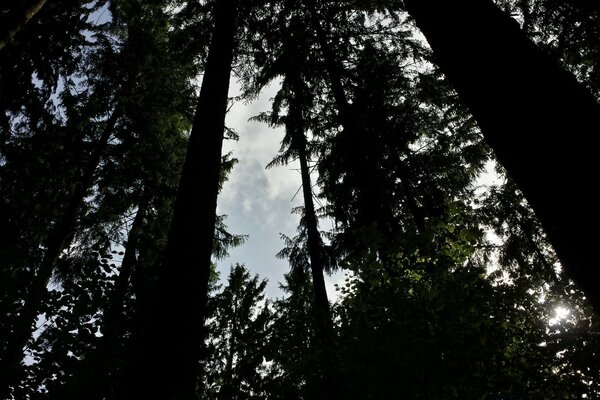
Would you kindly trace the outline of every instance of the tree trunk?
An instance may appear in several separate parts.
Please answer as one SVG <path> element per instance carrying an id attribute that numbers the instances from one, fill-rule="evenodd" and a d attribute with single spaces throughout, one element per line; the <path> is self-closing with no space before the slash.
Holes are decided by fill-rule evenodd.
<path id="1" fill-rule="evenodd" d="M 238 0 L 218 0 L 215 9 L 215 24 L 200 94 L 178 191 L 163 264 L 159 274 L 158 289 L 150 308 L 150 314 L 141 344 L 137 360 L 126 375 L 120 396 L 126 398 L 195 399 L 199 372 L 199 355 L 204 337 L 203 326 L 206 315 L 206 305 L 216 218 L 216 208 L 219 185 L 222 146 L 230 76 L 234 51 Z"/>
<path id="2" fill-rule="evenodd" d="M 10 11 L 4 18 L 0 19 L 2 26 L 0 29 L 0 52 L 25 25 L 37 14 L 47 1 L 48 0 L 36 0 L 32 2 L 29 1 L 25 4 L 21 4 L 15 9 Z"/>
<path id="3" fill-rule="evenodd" d="M 103 337 L 98 345 L 79 365 L 74 374 L 67 378 L 65 384 L 50 392 L 51 399 L 58 399 L 75 398 L 85 400 L 98 400 L 109 398 L 115 382 L 115 375 L 119 372 L 118 367 L 122 361 L 123 355 L 121 347 L 121 338 L 124 333 L 124 306 L 128 288 L 131 282 L 132 272 L 137 261 L 136 253 L 138 248 L 138 239 L 143 227 L 148 203 L 139 204 L 137 212 L 128 234 L 124 255 L 114 289 L 110 294 L 108 308 L 104 311 L 103 326 Z"/>
<path id="4" fill-rule="evenodd" d="M 117 106 L 107 121 L 101 136 L 95 144 L 92 152 L 78 182 L 76 182 L 67 205 L 61 218 L 47 240 L 45 254 L 37 270 L 33 285 L 29 290 L 19 314 L 18 320 L 14 324 L 11 334 L 4 345 L 3 351 L 0 358 L 0 368 L 3 372 L 0 383 L 0 399 L 9 386 L 18 379 L 21 369 L 21 362 L 23 358 L 23 349 L 31 337 L 33 326 L 38 315 L 39 309 L 47 294 L 47 286 L 52 274 L 55 264 L 61 253 L 69 243 L 73 232 L 80 209 L 84 202 L 86 194 L 93 183 L 94 174 L 106 149 L 110 137 L 122 110 Z"/>
<path id="5" fill-rule="evenodd" d="M 312 187 L 308 163 L 307 148 L 307 141 L 305 136 L 302 111 L 303 98 L 302 84 L 299 79 L 295 79 L 294 85 L 294 97 L 291 101 L 289 113 L 290 123 L 285 129 L 292 129 L 293 141 L 297 151 L 300 165 L 303 193 L 305 220 L 308 238 L 308 247 L 314 295 L 314 304 L 317 333 L 321 343 L 320 356 L 322 360 L 323 382 L 328 399 L 339 399 L 339 384 L 335 368 L 335 344 L 332 318 L 324 278 L 323 244 L 318 229 L 318 221 L 312 195 Z"/>
<path id="6" fill-rule="evenodd" d="M 596 148 L 591 139 L 600 132 L 600 107 L 591 95 L 567 72 L 531 42 L 513 19 L 495 6 L 491 0 L 405 0 L 405 5 L 430 44 L 440 67 L 477 120 L 486 140 L 509 175 L 517 184 L 540 220 L 568 276 L 578 284 L 596 311 L 600 312 L 600 271 L 595 250 L 597 244 L 595 230 L 599 223 L 594 184 L 597 180 Z"/>
<path id="7" fill-rule="evenodd" d="M 127 294 L 127 290 L 130 285 L 133 271 L 136 266 L 137 260 L 136 252 L 137 252 L 140 234 L 144 225 L 148 205 L 148 201 L 139 205 L 137 212 L 130 229 L 125 246 L 123 257 L 119 271 L 119 275 L 112 293 L 108 307 L 105 313 L 103 335 L 104 345 L 106 349 L 107 359 L 111 359 L 118 352 L 119 342 L 119 338 L 122 334 L 123 316 L 124 307 Z"/>
<path id="8" fill-rule="evenodd" d="M 103 399 L 103 395 L 110 392 L 116 381 L 114 374 L 118 371 L 116 367 L 123 356 L 120 343 L 124 330 L 123 324 L 125 320 L 124 307 L 128 289 L 132 280 L 132 272 L 136 268 L 137 258 L 136 253 L 138 248 L 140 235 L 144 225 L 148 204 L 146 200 L 138 206 L 138 210 L 129 232 L 119 273 L 104 319 L 103 340 L 101 348 L 103 350 L 99 357 L 100 362 L 95 367 L 100 369 L 95 372 L 95 390 L 88 390 L 88 399 Z"/>

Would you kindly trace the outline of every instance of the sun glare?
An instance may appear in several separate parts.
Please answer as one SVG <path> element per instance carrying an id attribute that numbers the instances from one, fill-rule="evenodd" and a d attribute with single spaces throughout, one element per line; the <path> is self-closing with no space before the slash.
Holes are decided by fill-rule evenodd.
<path id="1" fill-rule="evenodd" d="M 555 308 L 555 316 L 549 320 L 550 325 L 554 325 L 567 318 L 570 312 L 571 311 L 567 308 L 562 306 L 559 306 Z"/>

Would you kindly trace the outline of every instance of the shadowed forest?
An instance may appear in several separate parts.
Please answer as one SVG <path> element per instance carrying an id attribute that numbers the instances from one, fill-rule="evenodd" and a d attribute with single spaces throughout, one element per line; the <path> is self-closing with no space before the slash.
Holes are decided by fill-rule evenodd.
<path id="1" fill-rule="evenodd" d="M 0 6 L 0 399 L 171 400 L 232 399 L 600 399 L 600 274 L 598 256 L 597 150 L 592 141 L 600 132 L 600 4 L 594 0 L 146 0 L 4 0 Z M 253 119 L 285 131 L 281 147 L 267 168 L 285 168 L 297 162 L 302 181 L 297 235 L 283 236 L 278 257 L 289 261 L 280 299 L 265 296 L 266 281 L 248 265 L 232 265 L 228 276 L 219 277 L 214 264 L 248 237 L 228 231 L 225 215 L 216 214 L 218 197 L 237 161 L 234 154 L 223 154 L 223 140 L 237 140 L 238 134 L 224 123 L 233 102 L 251 102 L 270 84 L 279 88 L 269 108 Z M 335 272 L 344 276 L 334 302 L 326 289 L 324 276 Z M 241 85 L 241 96 L 229 97 L 233 80 Z M 491 168 L 500 179 L 484 185 Z"/>

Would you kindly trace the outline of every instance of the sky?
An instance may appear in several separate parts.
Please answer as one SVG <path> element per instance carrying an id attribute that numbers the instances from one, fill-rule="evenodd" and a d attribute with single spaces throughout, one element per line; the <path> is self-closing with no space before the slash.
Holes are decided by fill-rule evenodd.
<path id="1" fill-rule="evenodd" d="M 284 135 L 283 128 L 271 128 L 265 123 L 248 120 L 259 113 L 271 110 L 271 99 L 276 95 L 279 85 L 276 81 L 266 88 L 256 100 L 249 103 L 239 101 L 233 104 L 226 117 L 226 125 L 239 134 L 239 141 L 226 140 L 223 147 L 223 154 L 230 152 L 239 161 L 234 167 L 218 199 L 217 214 L 227 214 L 226 224 L 230 233 L 249 235 L 246 243 L 229 251 L 230 256 L 222 260 L 217 260 L 217 267 L 222 281 L 226 280 L 231 266 L 237 263 L 244 264 L 251 272 L 267 279 L 267 297 L 282 297 L 283 293 L 279 288 L 279 283 L 283 281 L 283 274 L 290 270 L 287 260 L 276 259 L 275 255 L 283 248 L 284 244 L 280 237 L 280 232 L 290 237 L 296 236 L 299 216 L 290 212 L 293 208 L 302 205 L 301 181 L 298 162 L 270 169 L 264 168 L 278 152 Z M 501 178 L 494 170 L 494 162 L 489 162 L 485 171 L 475 184 L 481 188 L 479 192 L 489 185 L 499 183 Z M 328 296 L 333 302 L 338 296 L 334 286 L 343 282 L 344 273 L 340 272 L 330 277 L 325 275 Z M 228 96 L 234 97 L 239 95 L 239 85 L 233 78 Z M 321 230 L 329 230 L 331 222 L 321 221 Z"/>
<path id="2" fill-rule="evenodd" d="M 278 152 L 284 133 L 282 129 L 273 129 L 262 123 L 248 120 L 261 112 L 270 111 L 272 99 L 280 86 L 275 83 L 263 90 L 261 97 L 250 103 L 236 102 L 229 111 L 226 118 L 226 125 L 238 133 L 240 138 L 238 142 L 226 140 L 223 147 L 223 155 L 231 151 L 239 161 L 234 168 L 218 199 L 217 214 L 227 214 L 226 224 L 230 233 L 250 235 L 245 244 L 229 251 L 230 257 L 217 261 L 217 267 L 222 281 L 226 279 L 231 265 L 238 263 L 243 264 L 254 274 L 258 274 L 268 280 L 267 297 L 280 297 L 284 294 L 279 288 L 279 282 L 283 282 L 283 274 L 290 270 L 287 261 L 278 259 L 274 256 L 284 247 L 280 232 L 291 237 L 295 236 L 299 219 L 297 215 L 291 213 L 292 208 L 302 205 L 302 193 L 296 194 L 301 187 L 300 173 L 296 171 L 299 167 L 296 163 L 290 165 L 266 170 L 265 167 Z M 89 19 L 98 22 L 105 22 L 111 17 L 106 6 L 91 15 Z M 326 277 L 326 283 L 330 300 L 335 298 L 334 283 L 340 280 L 339 275 L 332 278 Z M 233 75 L 229 92 L 230 98 L 240 95 L 240 86 Z M 199 90 L 202 80 L 200 76 L 197 82 Z"/>
<path id="3" fill-rule="evenodd" d="M 236 263 L 244 264 L 252 273 L 268 279 L 267 290 L 267 297 L 280 297 L 284 294 L 279 288 L 279 283 L 283 281 L 283 274 L 289 270 L 288 261 L 278 259 L 274 256 L 285 246 L 279 233 L 292 237 L 296 235 L 299 216 L 291 213 L 292 208 L 302 205 L 301 180 L 297 162 L 266 170 L 265 167 L 278 152 L 284 135 L 283 128 L 274 129 L 264 123 L 247 120 L 261 112 L 270 111 L 271 107 L 270 99 L 274 97 L 278 89 L 278 84 L 274 83 L 262 92 L 258 99 L 248 104 L 239 101 L 233 105 L 226 118 L 226 125 L 239 134 L 239 141 L 226 140 L 223 149 L 223 155 L 231 151 L 238 162 L 233 169 L 218 199 L 218 215 L 227 214 L 226 224 L 230 233 L 250 235 L 243 246 L 229 250 L 230 257 L 217 261 L 217 267 L 222 279 L 226 279 L 230 266 Z M 334 284 L 341 279 L 339 275 L 325 278 L 330 299 L 336 298 Z M 239 85 L 232 80 L 229 97 L 239 95 Z M 331 227 L 320 226 L 326 230 Z"/>

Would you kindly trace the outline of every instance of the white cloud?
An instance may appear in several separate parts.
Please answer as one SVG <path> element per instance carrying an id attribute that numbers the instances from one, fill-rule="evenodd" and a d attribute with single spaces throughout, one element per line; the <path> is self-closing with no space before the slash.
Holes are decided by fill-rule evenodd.
<path id="1" fill-rule="evenodd" d="M 278 152 L 284 132 L 281 128 L 273 129 L 262 123 L 247 120 L 260 112 L 270 110 L 270 98 L 274 96 L 279 87 L 272 85 L 255 101 L 249 104 L 238 103 L 233 106 L 227 117 L 227 126 L 235 130 L 241 136 L 238 142 L 229 140 L 224 143 L 223 153 L 231 151 L 239 161 L 233 170 L 219 197 L 217 213 L 229 215 L 226 221 L 230 232 L 250 235 L 249 240 L 242 246 L 231 251 L 229 258 L 218 262 L 222 278 L 226 277 L 230 264 L 243 263 L 253 272 L 269 280 L 267 291 L 269 296 L 281 296 L 278 283 L 283 280 L 283 275 L 288 269 L 287 261 L 275 259 L 275 254 L 284 246 L 278 234 L 295 235 L 298 222 L 298 216 L 290 214 L 291 209 L 301 203 L 301 196 L 293 197 L 300 187 L 300 175 L 293 169 L 297 166 L 281 167 L 264 170 L 266 166 Z M 230 96 L 237 95 L 238 85 L 233 83 Z"/>

